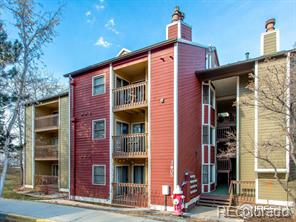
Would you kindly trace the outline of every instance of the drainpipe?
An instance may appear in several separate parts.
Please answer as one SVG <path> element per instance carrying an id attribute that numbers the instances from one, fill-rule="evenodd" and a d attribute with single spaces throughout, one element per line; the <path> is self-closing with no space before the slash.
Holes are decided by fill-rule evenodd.
<path id="1" fill-rule="evenodd" d="M 71 120 L 70 118 L 72 129 L 72 136 L 73 134 L 72 140 L 70 138 L 70 141 L 72 141 L 72 145 L 73 158 L 71 164 L 72 169 L 73 167 L 73 171 L 72 186 L 74 199 L 75 199 L 76 193 L 76 152 L 76 121 L 77 123 L 75 116 L 75 80 L 71 77 L 73 76 L 69 76 L 70 86 L 70 104 L 72 104 L 71 109 Z M 70 134 L 69 136 L 71 137 L 71 133 Z M 70 152 L 71 153 L 71 150 L 70 148 Z M 71 168 L 70 171 L 71 173 Z M 71 132 L 71 130 L 69 131 Z M 70 154 L 70 156 L 72 155 Z"/>

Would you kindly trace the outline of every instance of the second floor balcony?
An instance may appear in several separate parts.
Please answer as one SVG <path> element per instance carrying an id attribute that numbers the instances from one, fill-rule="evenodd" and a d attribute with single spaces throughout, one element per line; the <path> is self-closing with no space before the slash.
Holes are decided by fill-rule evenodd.
<path id="1" fill-rule="evenodd" d="M 125 86 L 113 89 L 113 97 L 114 101 L 113 106 L 113 111 L 118 111 L 130 109 L 142 108 L 147 106 L 147 83 L 148 82 L 145 81 L 134 84 L 132 84 Z"/>
<path id="2" fill-rule="evenodd" d="M 148 157 L 147 144 L 147 137 L 145 133 L 137 133 L 135 134 L 125 134 L 117 136 L 113 136 L 113 157 L 116 158 L 146 158 Z"/>
<path id="3" fill-rule="evenodd" d="M 59 114 L 52 114 L 54 115 L 49 115 L 37 117 L 35 119 L 35 131 L 38 132 L 54 130 L 58 129 L 59 123 Z"/>
<path id="4" fill-rule="evenodd" d="M 36 145 L 35 148 L 35 160 L 57 160 L 58 158 L 58 145 Z"/>

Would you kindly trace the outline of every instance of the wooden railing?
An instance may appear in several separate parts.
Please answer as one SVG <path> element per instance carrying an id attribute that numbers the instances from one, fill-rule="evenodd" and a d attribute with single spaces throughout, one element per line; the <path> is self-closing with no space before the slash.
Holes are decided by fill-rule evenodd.
<path id="1" fill-rule="evenodd" d="M 137 134 L 130 134 L 115 136 L 113 136 L 113 157 L 119 157 L 123 158 L 134 157 L 147 157 L 147 137 L 145 133 L 139 133 Z"/>
<path id="2" fill-rule="evenodd" d="M 227 127 L 217 127 L 217 140 L 224 140 L 229 138 L 229 133 L 236 133 L 236 131 L 235 127 L 230 127 L 231 126 Z"/>
<path id="3" fill-rule="evenodd" d="M 35 147 L 35 159 L 58 159 L 58 146 L 56 145 L 39 145 Z"/>
<path id="4" fill-rule="evenodd" d="M 148 203 L 148 186 L 145 184 L 122 183 L 121 183 L 113 183 L 113 197 L 112 202 L 116 204 L 133 206 L 142 207 L 147 207 Z"/>
<path id="5" fill-rule="evenodd" d="M 230 198 L 229 206 L 235 205 L 239 205 L 245 203 L 251 203 L 249 204 L 255 203 L 255 193 L 256 195 L 255 181 L 238 181 L 232 180 L 230 184 L 229 191 L 229 200 Z"/>
<path id="6" fill-rule="evenodd" d="M 35 120 L 35 130 L 44 130 L 48 129 L 57 128 L 58 126 L 58 119 L 59 115 L 57 114 L 53 114 L 55 115 L 49 115 L 40 117 L 36 117 Z"/>
<path id="7" fill-rule="evenodd" d="M 231 171 L 232 167 L 231 164 L 231 160 L 228 158 L 220 158 L 222 159 L 217 159 L 217 170 L 218 172 Z"/>
<path id="8" fill-rule="evenodd" d="M 114 103 L 113 110 L 123 110 L 132 107 L 137 107 L 142 106 L 147 104 L 147 98 L 146 87 L 147 83 L 146 81 L 138 83 L 134 84 L 133 84 L 118 88 L 113 89 L 113 95 Z"/>
<path id="9" fill-rule="evenodd" d="M 42 175 L 36 175 L 35 178 L 35 184 L 36 186 L 41 185 L 54 185 L 58 184 L 58 176 L 54 176 Z"/>

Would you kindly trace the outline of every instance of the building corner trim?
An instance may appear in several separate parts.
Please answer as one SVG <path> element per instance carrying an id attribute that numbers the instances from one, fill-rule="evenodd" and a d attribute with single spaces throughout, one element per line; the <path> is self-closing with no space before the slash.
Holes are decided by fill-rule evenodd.
<path id="1" fill-rule="evenodd" d="M 112 141 L 113 131 L 113 123 L 114 119 L 112 105 L 113 107 L 113 94 L 112 96 L 113 83 L 114 77 L 113 79 L 114 74 L 113 73 L 113 69 L 112 64 L 110 64 L 109 71 L 109 112 L 110 119 L 109 120 L 109 161 L 109 189 L 110 193 L 109 197 L 109 201 L 112 202 L 113 191 L 112 187 L 113 177 L 113 161 L 112 157 L 113 145 Z"/>

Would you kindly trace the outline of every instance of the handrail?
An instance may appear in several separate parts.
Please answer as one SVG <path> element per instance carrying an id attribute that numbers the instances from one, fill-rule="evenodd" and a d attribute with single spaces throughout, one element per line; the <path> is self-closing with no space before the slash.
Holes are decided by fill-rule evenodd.
<path id="1" fill-rule="evenodd" d="M 50 115 L 38 117 L 35 118 L 35 129 L 39 130 L 42 129 L 50 128 L 54 127 L 58 127 L 59 121 L 59 114 L 53 114 L 55 115 Z"/>
<path id="2" fill-rule="evenodd" d="M 229 200 L 229 205 L 230 207 L 233 203 L 235 197 L 236 198 L 236 202 L 242 203 L 245 202 L 251 203 L 249 202 L 254 202 L 255 194 L 255 181 L 241 181 L 231 180 L 229 190 L 229 195 L 230 193 Z"/>
<path id="3" fill-rule="evenodd" d="M 35 158 L 38 159 L 43 159 L 52 158 L 57 159 L 58 157 L 58 145 L 36 145 L 35 148 Z"/>

